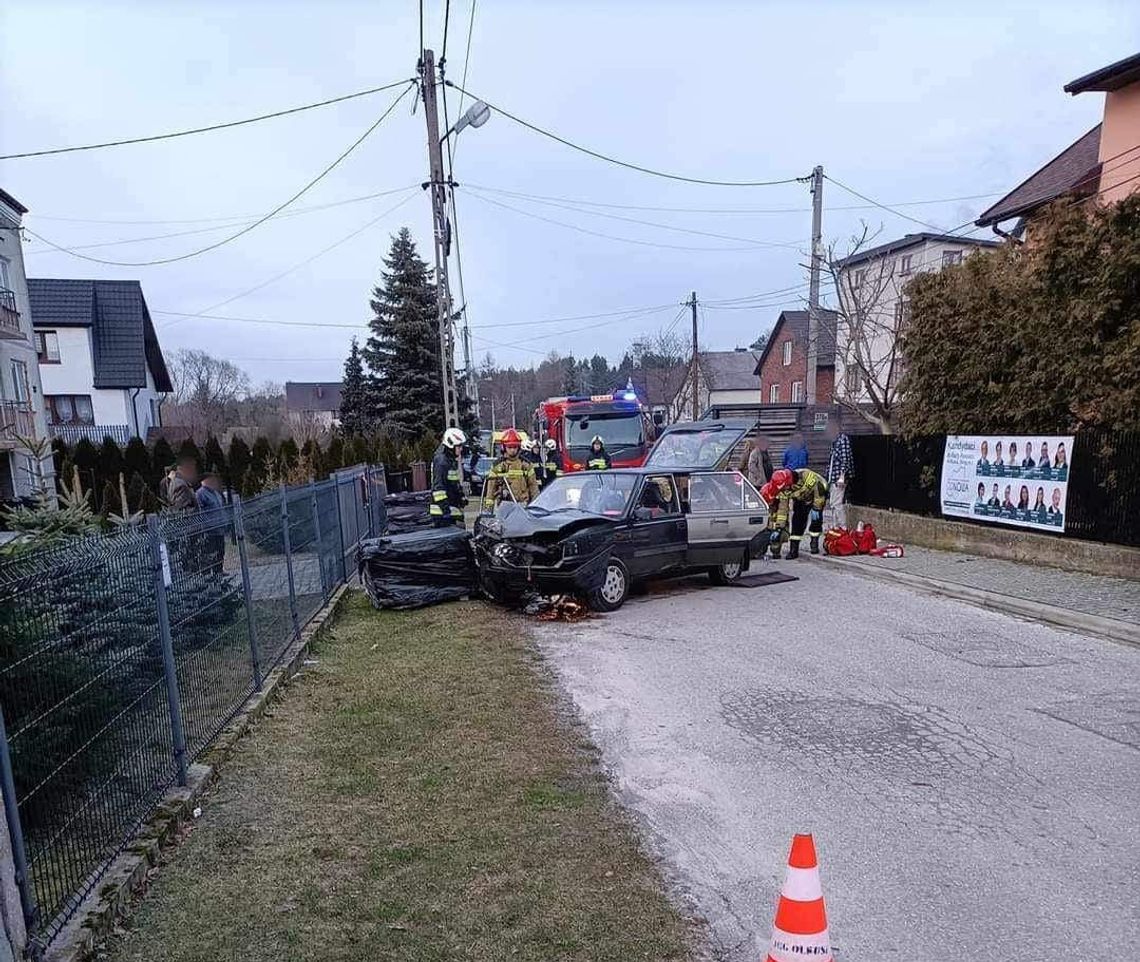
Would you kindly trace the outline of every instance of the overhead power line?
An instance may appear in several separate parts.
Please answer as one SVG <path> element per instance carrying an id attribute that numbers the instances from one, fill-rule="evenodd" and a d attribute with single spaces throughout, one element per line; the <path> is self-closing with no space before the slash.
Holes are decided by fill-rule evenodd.
<path id="1" fill-rule="evenodd" d="M 592 230 L 515 207 L 468 190 L 467 195 L 485 204 L 493 205 L 518 214 L 591 236 L 652 248 L 704 252 L 736 252 L 757 250 L 757 245 L 753 244 L 742 247 L 698 247 L 660 243 L 618 236 Z"/>
<path id="2" fill-rule="evenodd" d="M 414 87 L 414 83 L 408 82 L 408 86 L 393 101 L 380 117 L 352 144 L 321 172 L 287 200 L 260 218 L 227 237 L 199 249 L 176 256 L 145 261 L 125 262 L 108 260 L 89 256 L 59 245 L 30 229 L 26 232 L 53 248 L 83 260 L 111 266 L 153 266 L 182 261 L 216 249 L 248 233 L 275 216 L 310 190 L 350 155 L 391 113 L 399 103 Z"/>
<path id="3" fill-rule="evenodd" d="M 445 85 L 453 87 L 465 95 L 481 101 L 489 107 L 508 119 L 523 127 L 575 150 L 603 161 L 652 176 L 689 183 L 713 186 L 740 187 L 758 187 L 788 184 L 807 181 L 807 177 L 803 176 L 763 181 L 733 181 L 685 176 L 648 167 L 622 160 L 581 145 L 523 119 L 486 99 L 466 90 L 450 81 L 445 81 Z"/>
<path id="4" fill-rule="evenodd" d="M 535 200 L 553 201 L 589 207 L 624 210 L 677 213 L 742 215 L 810 213 L 811 207 L 785 207 L 775 208 L 731 207 L 697 208 L 609 203 L 576 198 L 531 194 L 467 182 L 464 186 L 510 196 Z M 1002 196 L 1000 191 L 989 193 L 934 199 L 900 202 L 895 202 L 893 206 L 903 207 L 912 206 L 925 206 Z M 876 209 L 878 205 L 872 204 L 855 205 L 828 205 L 827 211 L 843 211 Z"/>
<path id="5" fill-rule="evenodd" d="M 107 142 L 77 146 L 54 148 L 0 155 L 0 160 L 12 160 L 85 151 L 165 140 L 221 130 L 250 124 L 336 104 L 350 100 L 364 97 L 395 88 L 410 81 L 400 80 L 389 84 L 318 102 L 282 110 L 245 119 L 167 133 Z"/>
<path id="6" fill-rule="evenodd" d="M 253 286 L 205 308 L 199 312 L 181 317 L 164 326 L 167 329 L 190 318 L 207 316 L 217 309 L 265 288 L 287 276 L 293 275 L 299 270 L 365 232 L 414 198 L 418 194 L 409 192 L 407 196 L 394 205 L 388 208 L 361 226 L 303 260 Z"/>
<path id="7" fill-rule="evenodd" d="M 513 197 L 526 198 L 535 203 L 570 211 L 670 231 L 745 243 L 758 247 L 783 248 L 802 251 L 805 245 L 793 243 L 777 242 L 717 233 L 633 218 L 601 211 L 585 209 L 568 204 L 542 199 L 535 195 L 526 195 L 515 192 L 493 191 L 497 193 L 508 193 Z M 482 189 L 469 186 L 465 189 L 479 193 Z"/>
<path id="8" fill-rule="evenodd" d="M 236 215 L 221 217 L 155 220 L 147 219 L 96 219 L 49 216 L 36 213 L 29 215 L 39 220 L 48 220 L 62 222 L 111 225 L 152 225 L 199 224 L 212 223 L 222 225 L 218 230 L 230 225 L 247 223 L 257 219 L 260 215 Z M 278 216 L 282 218 L 297 216 L 362 202 L 398 193 L 421 185 L 417 183 L 323 204 L 299 207 Z M 173 234 L 165 236 L 180 236 Z"/>

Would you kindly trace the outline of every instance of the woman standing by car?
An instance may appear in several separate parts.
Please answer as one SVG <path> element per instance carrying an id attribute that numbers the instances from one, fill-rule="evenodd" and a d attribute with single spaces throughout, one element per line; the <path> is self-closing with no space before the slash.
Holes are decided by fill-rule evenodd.
<path id="1" fill-rule="evenodd" d="M 747 444 L 742 455 L 738 469 L 757 488 L 771 480 L 774 470 L 774 466 L 769 451 L 769 441 L 765 435 L 759 435 Z"/>

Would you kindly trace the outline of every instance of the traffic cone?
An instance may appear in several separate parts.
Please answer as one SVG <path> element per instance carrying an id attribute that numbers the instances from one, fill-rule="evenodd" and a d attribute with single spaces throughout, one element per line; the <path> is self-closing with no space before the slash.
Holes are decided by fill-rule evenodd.
<path id="1" fill-rule="evenodd" d="M 779 897 L 771 942 L 766 962 L 833 962 L 834 958 L 830 946 L 824 902 L 813 838 L 810 834 L 796 834 L 793 839 L 788 860 L 787 875 Z"/>

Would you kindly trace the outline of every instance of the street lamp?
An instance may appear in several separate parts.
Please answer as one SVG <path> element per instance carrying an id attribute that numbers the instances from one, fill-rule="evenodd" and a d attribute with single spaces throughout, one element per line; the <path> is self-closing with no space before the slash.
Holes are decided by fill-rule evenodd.
<path id="1" fill-rule="evenodd" d="M 481 101 L 475 101 L 451 129 L 444 136 L 443 141 L 453 134 L 457 135 L 468 126 L 475 128 L 481 127 L 490 117 L 491 111 L 488 105 Z"/>

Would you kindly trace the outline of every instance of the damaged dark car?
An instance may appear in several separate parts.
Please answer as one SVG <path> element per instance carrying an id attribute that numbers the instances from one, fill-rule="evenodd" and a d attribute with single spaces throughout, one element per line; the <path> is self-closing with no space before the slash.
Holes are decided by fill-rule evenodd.
<path id="1" fill-rule="evenodd" d="M 507 500 L 477 520 L 471 541 L 481 589 L 492 598 L 504 600 L 526 593 L 582 595 L 595 610 L 612 611 L 623 605 L 633 585 L 653 577 L 705 570 L 716 584 L 728 584 L 738 579 L 760 549 L 767 521 L 767 507 L 755 488 L 738 472 L 672 470 L 646 467 L 570 474 L 553 481 L 526 507 Z"/>

